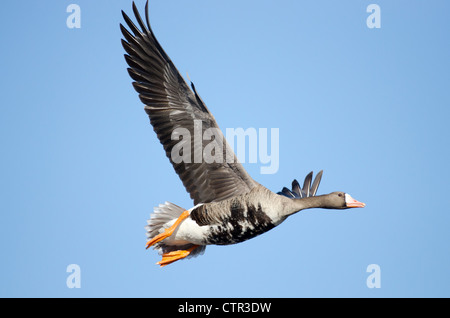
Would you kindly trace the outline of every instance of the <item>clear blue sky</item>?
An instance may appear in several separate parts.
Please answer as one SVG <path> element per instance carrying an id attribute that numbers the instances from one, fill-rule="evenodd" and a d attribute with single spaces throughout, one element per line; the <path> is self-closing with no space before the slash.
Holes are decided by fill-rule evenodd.
<path id="1" fill-rule="evenodd" d="M 128 75 L 120 41 L 121 8 L 131 14 L 131 1 L 28 1 L 2 3 L 0 62 L 1 66 L 0 167 L 1 228 L 0 296 L 111 297 L 297 297 L 320 296 L 359 297 L 450 296 L 450 208 L 449 181 L 450 55 L 449 1 L 268 1 L 264 0 L 228 1 L 150 1 L 150 18 L 156 36 L 183 75 L 187 72 L 223 130 L 227 128 L 280 128 L 280 165 L 277 174 L 260 175 L 261 162 L 245 165 L 254 179 L 276 192 L 296 178 L 301 179 L 310 171 L 325 170 L 319 193 L 343 190 L 367 204 L 367 208 L 342 211 L 311 210 L 294 215 L 277 228 L 250 241 L 228 247 L 208 246 L 204 255 L 159 269 L 155 264 L 160 258 L 154 250 L 145 250 L 145 223 L 154 206 L 167 200 L 189 209 L 192 203 L 159 144 Z M 81 29 L 68 29 L 66 8 L 71 2 L 81 6 Z M 368 29 L 366 7 L 373 2 L 381 7 L 381 29 Z M 69 289 L 66 285 L 68 264 L 78 264 L 81 269 L 81 289 Z M 366 285 L 368 264 L 378 264 L 381 269 L 381 289 L 369 289 Z M 138 7 L 143 11 L 145 0 L 137 0 Z"/>

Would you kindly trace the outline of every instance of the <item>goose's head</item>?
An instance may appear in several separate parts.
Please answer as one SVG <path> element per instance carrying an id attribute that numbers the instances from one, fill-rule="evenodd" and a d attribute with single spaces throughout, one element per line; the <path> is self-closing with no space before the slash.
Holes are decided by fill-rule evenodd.
<path id="1" fill-rule="evenodd" d="M 337 209 L 359 208 L 361 208 L 365 207 L 365 203 L 358 201 L 352 197 L 352 196 L 347 193 L 346 193 L 338 191 L 337 192 L 333 192 L 327 195 L 326 196 L 326 208 Z"/>
<path id="2" fill-rule="evenodd" d="M 311 186 L 312 176 L 312 171 L 306 176 L 302 189 L 296 179 L 292 184 L 292 191 L 285 187 L 278 194 L 291 199 L 294 203 L 290 208 L 285 211 L 285 215 L 290 215 L 299 211 L 306 209 L 314 208 L 335 209 L 361 208 L 365 207 L 365 203 L 357 201 L 350 195 L 344 192 L 338 191 L 323 195 L 316 195 L 317 190 L 322 176 L 322 172 L 320 170 Z"/>

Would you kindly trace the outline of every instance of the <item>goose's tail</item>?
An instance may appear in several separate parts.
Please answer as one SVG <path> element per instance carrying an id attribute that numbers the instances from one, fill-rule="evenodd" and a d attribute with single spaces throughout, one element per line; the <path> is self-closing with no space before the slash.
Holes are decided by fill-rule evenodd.
<path id="1" fill-rule="evenodd" d="M 278 192 L 279 195 L 283 195 L 289 198 L 303 198 L 308 197 L 315 196 L 317 191 L 323 174 L 323 170 L 321 170 L 316 176 L 311 186 L 311 184 L 313 173 L 312 171 L 306 176 L 303 184 L 303 188 L 301 188 L 297 180 L 292 181 L 292 190 L 287 189 L 289 188 L 284 187 L 281 192 Z"/>
<path id="2" fill-rule="evenodd" d="M 147 242 L 154 238 L 156 236 L 164 232 L 164 230 L 170 227 L 181 215 L 185 211 L 186 210 L 174 204 L 169 202 L 165 202 L 165 203 L 155 207 L 153 212 L 147 222 L 149 224 L 144 228 L 146 228 Z M 168 244 L 163 240 L 152 246 L 161 255 L 175 251 L 180 250 L 187 250 L 197 245 L 192 244 L 176 245 Z M 206 246 L 198 246 L 189 254 L 187 258 L 194 257 L 203 254 L 205 250 Z"/>

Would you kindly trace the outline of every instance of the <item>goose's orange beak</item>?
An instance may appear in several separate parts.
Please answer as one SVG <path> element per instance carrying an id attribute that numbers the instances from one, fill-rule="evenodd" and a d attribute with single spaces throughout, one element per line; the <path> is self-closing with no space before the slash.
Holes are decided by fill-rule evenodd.
<path id="1" fill-rule="evenodd" d="M 358 201 L 353 198 L 348 194 L 346 194 L 345 197 L 346 206 L 349 208 L 361 208 L 365 207 L 365 203 Z"/>

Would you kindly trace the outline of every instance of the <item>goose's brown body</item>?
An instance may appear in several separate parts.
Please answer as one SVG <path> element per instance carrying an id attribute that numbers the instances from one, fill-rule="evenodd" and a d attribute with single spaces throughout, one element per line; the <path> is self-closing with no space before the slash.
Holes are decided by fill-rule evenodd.
<path id="1" fill-rule="evenodd" d="M 196 222 L 199 226 L 209 226 L 209 230 L 205 239 L 205 244 L 225 245 L 239 243 L 257 236 L 272 229 L 282 221 L 279 216 L 283 210 L 286 198 L 274 193 L 262 186 L 259 186 L 254 188 L 248 193 L 228 199 L 223 201 L 204 204 L 194 209 L 190 214 L 190 218 Z"/>

